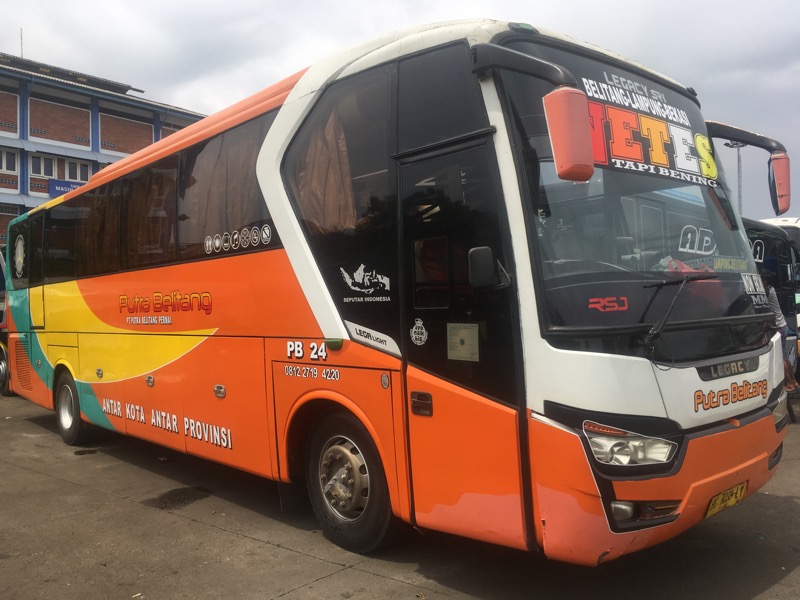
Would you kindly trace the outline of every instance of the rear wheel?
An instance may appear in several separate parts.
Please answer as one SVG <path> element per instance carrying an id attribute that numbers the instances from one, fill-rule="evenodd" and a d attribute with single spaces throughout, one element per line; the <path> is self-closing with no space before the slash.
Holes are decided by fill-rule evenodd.
<path id="1" fill-rule="evenodd" d="M 59 376 L 56 388 L 55 406 L 58 428 L 64 442 L 69 445 L 79 445 L 86 440 L 88 433 L 88 425 L 81 420 L 80 403 L 73 377 L 67 370 Z"/>
<path id="2" fill-rule="evenodd" d="M 390 532 L 396 524 L 392 514 L 385 474 L 376 448 L 365 427 L 351 413 L 335 413 L 324 418 L 316 427 L 311 437 L 306 467 L 306 473 L 309 497 L 316 516 L 327 538 L 347 550 L 358 553 L 372 552 L 386 545 L 390 540 Z"/>
<path id="3" fill-rule="evenodd" d="M 8 396 L 10 393 L 9 383 L 10 385 L 8 357 L 7 349 L 4 344 L 0 343 L 0 395 L 4 396 Z"/>

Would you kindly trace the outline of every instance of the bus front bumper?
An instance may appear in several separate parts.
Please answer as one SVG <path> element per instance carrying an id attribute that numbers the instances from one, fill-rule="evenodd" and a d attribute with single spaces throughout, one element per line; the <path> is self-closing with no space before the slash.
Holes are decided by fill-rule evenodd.
<path id="1" fill-rule="evenodd" d="M 748 424 L 687 436 L 684 451 L 670 473 L 639 477 L 633 469 L 631 478 L 608 478 L 593 469 L 579 433 L 545 419 L 534 418 L 528 423 L 537 543 L 548 558 L 593 566 L 665 541 L 755 492 L 773 476 L 781 454 L 786 427 L 776 431 L 775 419 L 770 415 Z M 668 508 L 652 519 L 640 519 L 636 522 L 617 522 L 611 508 L 612 502 Z"/>

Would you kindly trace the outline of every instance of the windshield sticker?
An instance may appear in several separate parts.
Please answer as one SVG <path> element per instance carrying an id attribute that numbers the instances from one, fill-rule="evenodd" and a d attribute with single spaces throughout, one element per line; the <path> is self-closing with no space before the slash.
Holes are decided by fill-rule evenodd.
<path id="1" fill-rule="evenodd" d="M 15 241 L 14 252 L 14 262 L 15 272 L 17 279 L 22 278 L 24 272 L 25 260 L 25 241 L 23 235 L 18 235 Z"/>
<path id="2" fill-rule="evenodd" d="M 351 290 L 364 294 L 364 296 L 345 297 L 343 302 L 388 302 L 391 300 L 390 296 L 381 294 L 381 292 L 390 292 L 390 281 L 389 277 L 379 274 L 376 270 L 368 270 L 363 263 L 352 273 L 340 267 L 340 271 L 343 279 L 346 284 Z"/>
<path id="3" fill-rule="evenodd" d="M 447 323 L 447 356 L 448 360 L 456 360 L 474 362 L 479 362 L 479 325 L 476 323 Z"/>
<path id="4" fill-rule="evenodd" d="M 418 346 L 421 346 L 425 344 L 428 338 L 428 332 L 424 326 L 422 319 L 416 318 L 414 326 L 410 329 L 410 336 L 413 343 Z"/>
<path id="5" fill-rule="evenodd" d="M 608 297 L 603 297 L 589 298 L 587 308 L 597 310 L 601 312 L 606 312 L 627 311 L 629 307 L 628 298 L 627 296 L 610 296 Z"/>
<path id="6" fill-rule="evenodd" d="M 653 271 L 659 271 L 692 272 L 698 271 L 707 272 L 740 272 L 748 270 L 748 259 L 736 257 L 716 256 L 680 261 L 671 256 L 667 256 L 651 267 Z"/>
<path id="7" fill-rule="evenodd" d="M 589 99 L 589 108 L 595 164 L 619 170 L 625 170 L 713 187 L 717 187 L 718 170 L 709 138 L 701 132 L 693 131 L 687 112 L 670 104 L 663 93 L 635 80 L 604 71 L 604 82 L 582 77 L 583 87 Z"/>
<path id="8" fill-rule="evenodd" d="M 760 275 L 751 273 L 741 273 L 745 291 L 747 293 L 751 296 L 754 306 L 759 307 L 764 307 L 768 306 L 768 298 L 767 293 Z"/>
<path id="9" fill-rule="evenodd" d="M 689 254 L 694 254 L 704 256 L 713 255 L 716 249 L 716 244 L 713 231 L 706 228 L 699 228 L 692 225 L 685 225 L 680 233 L 679 251 Z"/>
<path id="10" fill-rule="evenodd" d="M 764 262 L 765 252 L 765 245 L 763 240 L 758 239 L 751 241 L 751 247 L 753 254 L 755 262 L 760 264 Z"/>

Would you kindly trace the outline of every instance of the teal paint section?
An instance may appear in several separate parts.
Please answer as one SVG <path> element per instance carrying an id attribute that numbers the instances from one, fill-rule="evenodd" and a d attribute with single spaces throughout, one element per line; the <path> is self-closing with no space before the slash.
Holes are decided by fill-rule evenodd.
<path id="1" fill-rule="evenodd" d="M 89 421 L 98 426 L 114 431 L 118 430 L 112 424 L 107 416 L 102 410 L 102 405 L 101 401 L 97 396 L 91 384 L 80 381 L 76 381 L 76 386 L 82 411 Z"/>
<path id="2" fill-rule="evenodd" d="M 28 359 L 32 366 L 31 372 L 42 381 L 49 391 L 53 392 L 54 378 L 54 366 L 49 363 L 36 331 L 30 331 L 23 334 L 29 342 L 27 349 Z M 76 386 L 82 412 L 90 422 L 100 427 L 112 430 L 116 430 L 107 416 L 102 410 L 102 405 L 95 392 L 89 383 L 76 380 Z M 18 331 L 21 331 L 31 323 L 28 290 L 8 290 L 7 295 L 7 304 Z M 35 368 L 38 360 L 42 366 L 39 368 Z"/>

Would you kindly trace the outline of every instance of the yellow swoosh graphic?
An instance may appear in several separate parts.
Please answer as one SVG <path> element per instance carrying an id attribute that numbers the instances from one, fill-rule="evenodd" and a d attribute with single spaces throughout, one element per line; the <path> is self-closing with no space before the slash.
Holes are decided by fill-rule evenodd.
<path id="1" fill-rule="evenodd" d="M 50 285 L 45 288 L 44 303 L 46 310 L 46 332 L 38 334 L 43 347 L 50 345 L 60 346 L 77 344 L 79 333 L 80 341 L 80 378 L 86 381 L 97 381 L 94 373 L 97 368 L 103 368 L 103 382 L 117 381 L 149 373 L 174 361 L 186 354 L 216 332 L 216 328 L 196 330 L 171 330 L 149 331 L 147 327 L 142 327 L 140 332 L 132 326 L 125 328 L 111 325 L 102 320 L 89 308 L 75 281 Z M 48 351 L 48 356 L 53 356 L 54 352 Z"/>

